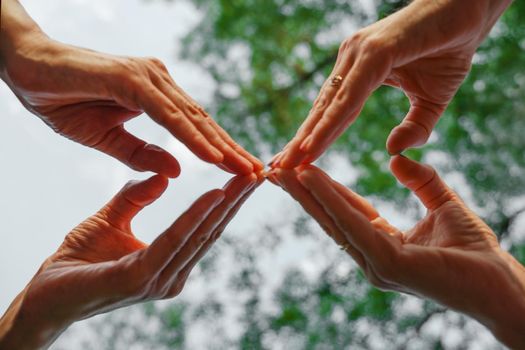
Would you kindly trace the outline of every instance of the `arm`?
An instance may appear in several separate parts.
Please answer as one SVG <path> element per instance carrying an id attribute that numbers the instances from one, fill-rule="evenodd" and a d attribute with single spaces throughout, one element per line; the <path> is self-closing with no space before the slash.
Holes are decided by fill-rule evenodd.
<path id="1" fill-rule="evenodd" d="M 392 171 L 399 181 L 415 193 L 428 210 L 427 215 L 408 231 L 402 232 L 388 223 L 365 199 L 330 178 L 320 170 L 312 166 L 307 166 L 293 170 L 276 169 L 271 176 L 272 181 L 285 189 L 315 218 L 330 237 L 356 261 L 372 284 L 383 290 L 394 290 L 432 299 L 441 304 L 468 315 L 486 326 L 501 342 L 514 349 L 525 349 L 525 268 L 500 246 L 494 233 L 440 178 L 433 169 L 397 155 L 391 162 Z"/>
<path id="2" fill-rule="evenodd" d="M 45 349 L 70 325 L 76 321 L 115 309 L 148 300 L 171 298 L 180 293 L 192 269 L 218 238 L 228 223 L 258 184 L 258 180 L 254 174 L 247 176 L 239 176 L 230 181 L 222 190 L 213 190 L 202 196 L 149 246 L 137 239 L 130 230 L 131 220 L 142 208 L 157 199 L 167 186 L 167 179 L 158 175 L 141 182 L 130 182 L 104 208 L 71 231 L 56 252 L 44 262 L 40 269 L 26 287 L 16 298 L 0 320 L 0 349 Z"/>
<path id="3" fill-rule="evenodd" d="M 162 62 L 154 58 L 121 57 L 97 52 L 60 43 L 49 38 L 27 14 L 17 0 L 4 0 L 2 4 L 2 31 L 0 39 L 1 77 L 29 111 L 38 116 L 56 132 L 72 140 L 111 155 L 137 171 L 153 171 L 169 177 L 177 177 L 180 171 L 178 162 L 172 155 L 157 146 L 151 145 L 124 130 L 125 122 L 145 112 L 156 122 L 169 131 L 201 159 L 216 164 L 223 169 L 232 173 L 247 174 L 262 169 L 261 162 L 237 145 L 225 131 L 217 125 L 201 107 L 177 85 Z"/>
<path id="4" fill-rule="evenodd" d="M 0 58 L 1 76 L 4 77 L 4 67 L 5 55 L 9 53 L 17 52 L 24 43 L 29 41 L 38 39 L 38 37 L 45 35 L 36 23 L 31 19 L 17 0 L 2 0 L 1 5 L 1 20 L 0 43 Z"/>
<path id="5" fill-rule="evenodd" d="M 332 73 L 323 86 L 308 116 L 299 130 L 280 155 L 273 159 L 273 167 L 292 168 L 301 164 L 309 163 L 317 159 L 358 116 L 368 97 L 381 85 L 390 85 L 401 89 L 409 99 L 410 108 L 402 123 L 393 129 L 387 141 L 387 150 L 392 154 L 398 154 L 407 148 L 424 144 L 427 140 L 435 125 L 470 70 L 472 57 L 478 47 L 502 13 L 510 4 L 512 0 L 482 0 L 476 1 L 454 0 L 416 0 L 398 12 L 358 31 L 342 43 Z"/>

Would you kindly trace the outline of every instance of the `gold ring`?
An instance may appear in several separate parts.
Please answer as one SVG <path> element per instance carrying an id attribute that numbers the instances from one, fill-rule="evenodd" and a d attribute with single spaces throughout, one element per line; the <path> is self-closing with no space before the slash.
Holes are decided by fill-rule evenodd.
<path id="1" fill-rule="evenodd" d="M 331 80 L 330 84 L 333 86 L 340 86 L 343 80 L 343 77 L 340 75 L 335 75 Z"/>
<path id="2" fill-rule="evenodd" d="M 348 253 L 349 249 L 351 248 L 351 244 L 350 243 L 346 243 L 342 245 L 340 245 L 340 249 Z"/>

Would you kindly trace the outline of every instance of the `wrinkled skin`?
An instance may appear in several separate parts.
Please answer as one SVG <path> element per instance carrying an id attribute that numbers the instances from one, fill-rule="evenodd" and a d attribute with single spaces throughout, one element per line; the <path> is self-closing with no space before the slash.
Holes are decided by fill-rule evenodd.
<path id="1" fill-rule="evenodd" d="M 170 177 L 176 177 L 180 172 L 179 164 L 171 154 L 157 146 L 151 145 L 124 130 L 125 122 L 145 112 L 156 122 L 166 129 L 203 160 L 217 165 L 226 171 L 237 174 L 249 174 L 262 169 L 262 163 L 234 142 L 228 134 L 190 97 L 175 83 L 162 62 L 154 58 L 139 58 L 115 56 L 59 43 L 47 37 L 25 12 L 16 0 L 6 0 L 2 13 L 2 33 L 0 48 L 1 76 L 27 109 L 38 116 L 56 132 L 72 140 L 110 155 L 137 171 L 152 171 Z"/>
<path id="2" fill-rule="evenodd" d="M 139 302 L 174 297 L 180 293 L 192 269 L 217 239 L 227 224 L 232 219 L 239 208 L 261 181 L 253 174 L 248 176 L 238 176 L 230 181 L 221 191 L 217 189 L 204 194 L 163 233 L 149 246 L 134 236 L 130 226 L 131 219 L 145 206 L 156 200 L 167 187 L 167 178 L 158 175 L 141 182 L 130 182 L 103 208 L 71 231 L 56 252 L 46 260 L 28 285 L 16 298 L 0 321 L 0 349 L 25 349 L 46 348 L 64 330 L 75 321 Z"/>
<path id="3" fill-rule="evenodd" d="M 309 214 L 313 216 L 332 239 L 354 258 L 371 282 L 378 288 L 403 292 L 433 299 L 439 303 L 469 315 L 485 325 L 504 343 L 513 348 L 525 348 L 525 268 L 509 254 L 501 248 L 493 231 L 476 215 L 463 202 L 440 178 L 431 167 L 422 165 L 401 156 L 392 158 L 391 169 L 397 179 L 415 193 L 428 210 L 426 216 L 407 232 L 402 232 L 387 222 L 365 199 L 333 180 L 315 166 L 303 166 L 293 170 L 277 169 L 271 173 L 270 179 L 291 194 Z"/>
<path id="4" fill-rule="evenodd" d="M 370 94 L 382 84 L 394 86 L 402 90 L 410 100 L 410 109 L 401 124 L 393 129 L 387 140 L 387 149 L 390 154 L 398 154 L 407 148 L 424 144 L 430 136 L 433 128 L 469 72 L 474 52 L 506 7 L 510 4 L 511 0 L 485 0 L 473 1 L 451 0 L 416 0 L 400 11 L 360 30 L 342 43 L 333 71 L 321 89 L 308 116 L 295 136 L 271 162 L 272 167 L 293 168 L 301 164 L 307 164 L 317 159 L 358 116 Z M 382 118 L 391 116 L 376 116 Z M 337 77 L 343 78 L 338 82 Z"/>

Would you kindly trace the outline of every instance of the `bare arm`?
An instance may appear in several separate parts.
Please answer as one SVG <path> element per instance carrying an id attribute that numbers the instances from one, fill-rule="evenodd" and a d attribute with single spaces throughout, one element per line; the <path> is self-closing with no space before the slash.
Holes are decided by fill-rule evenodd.
<path id="1" fill-rule="evenodd" d="M 157 59 L 116 56 L 60 43 L 48 37 L 29 16 L 17 0 L 4 0 L 2 4 L 2 28 L 0 48 L 1 66 L 1 77 L 27 109 L 39 117 L 56 132 L 72 140 L 110 155 L 137 171 L 151 171 L 170 177 L 178 176 L 180 169 L 178 162 L 171 154 L 157 146 L 149 144 L 126 131 L 123 125 L 129 120 L 145 113 L 188 147 L 192 152 L 205 161 L 216 164 L 225 171 L 238 174 L 247 174 L 262 169 L 262 163 L 243 149 L 189 96 L 177 85 L 162 62 Z"/>

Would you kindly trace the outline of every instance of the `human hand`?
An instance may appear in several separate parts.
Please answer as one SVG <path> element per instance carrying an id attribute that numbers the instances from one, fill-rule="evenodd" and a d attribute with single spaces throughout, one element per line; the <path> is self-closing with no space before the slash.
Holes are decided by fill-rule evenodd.
<path id="1" fill-rule="evenodd" d="M 202 196 L 163 233 L 149 247 L 134 236 L 130 226 L 131 219 L 145 206 L 157 199 L 167 186 L 167 178 L 157 175 L 143 182 L 130 182 L 101 210 L 71 231 L 57 251 L 45 261 L 39 270 L 23 291 L 16 298 L 0 321 L 0 349 L 26 349 L 47 348 L 59 334 L 75 321 L 118 308 L 148 300 L 171 298 L 180 293 L 192 269 L 220 235 L 227 224 L 260 181 L 255 174 L 247 176 L 236 176 L 221 190 L 213 190 Z"/>
<path id="2" fill-rule="evenodd" d="M 383 84 L 399 87 L 409 99 L 410 109 L 401 124 L 393 129 L 387 140 L 387 149 L 390 154 L 397 154 L 410 147 L 421 145 L 426 142 L 439 118 L 457 91 L 470 69 L 473 54 L 511 0 L 486 0 L 474 1 L 446 0 L 442 1 L 416 0 L 402 10 L 359 31 L 342 43 L 332 73 L 321 89 L 311 111 L 296 135 L 272 161 L 272 167 L 292 168 L 311 162 L 318 158 L 357 117 L 371 93 Z M 389 116 L 376 116 L 382 118 Z"/>
<path id="3" fill-rule="evenodd" d="M 120 57 L 62 44 L 50 39 L 34 24 L 16 1 L 8 0 L 2 15 L 2 42 L 1 47 L 2 77 L 28 110 L 37 115 L 56 132 L 72 140 L 110 155 L 137 171 L 151 171 L 170 177 L 177 177 L 180 171 L 179 164 L 171 154 L 157 146 L 149 144 L 124 130 L 124 123 L 144 112 L 171 133 L 204 161 L 217 164 L 226 171 L 237 174 L 248 174 L 262 169 L 262 163 L 237 144 L 204 110 L 175 83 L 162 62 L 153 58 Z M 20 21 L 27 22 L 25 26 L 20 25 Z"/>
<path id="4" fill-rule="evenodd" d="M 313 216 L 332 239 L 354 258 L 372 284 L 381 289 L 399 291 L 433 299 L 439 303 L 469 315 L 488 327 L 500 341 L 513 348 L 525 349 L 525 268 L 508 253 L 501 248 L 493 231 L 463 203 L 461 199 L 445 184 L 431 167 L 422 165 L 401 156 L 392 158 L 391 169 L 397 179 L 415 193 L 428 210 L 426 216 L 408 231 L 402 232 L 388 223 L 365 199 L 330 178 L 320 170 L 312 166 L 299 167 L 293 170 L 275 169 L 269 178 L 288 192 Z"/>

